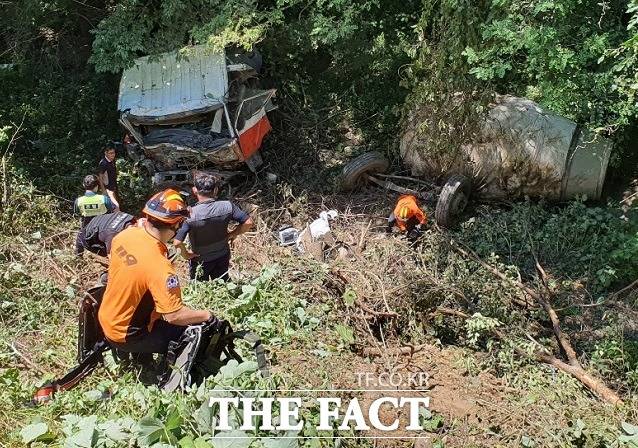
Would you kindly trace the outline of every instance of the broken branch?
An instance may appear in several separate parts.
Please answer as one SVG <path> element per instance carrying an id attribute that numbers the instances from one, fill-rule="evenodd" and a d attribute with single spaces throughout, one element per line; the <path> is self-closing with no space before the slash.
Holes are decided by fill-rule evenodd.
<path id="1" fill-rule="evenodd" d="M 603 400 L 613 404 L 622 404 L 623 402 L 618 395 L 599 380 L 587 372 L 580 365 L 572 365 L 564 362 L 553 355 L 543 348 L 535 351 L 531 357 L 536 360 L 552 366 L 574 377 Z M 470 318 L 469 315 L 461 311 L 440 307 L 432 314 L 441 314 L 450 315 L 464 319 Z M 503 341 L 507 340 L 504 334 L 499 330 L 495 328 L 490 331 L 494 336 Z M 514 351 L 519 355 L 526 358 L 530 358 L 530 355 L 523 349 L 514 345 Z"/>
<path id="2" fill-rule="evenodd" d="M 366 356 L 377 356 L 375 357 L 386 355 L 408 355 L 412 356 L 413 354 L 423 350 L 428 344 L 416 345 L 418 346 L 411 345 L 383 350 L 377 347 L 367 347 L 363 349 L 363 355 Z"/>
<path id="3" fill-rule="evenodd" d="M 571 343 L 569 336 L 562 331 L 559 318 L 549 301 L 544 298 L 542 294 L 539 293 L 533 296 L 542 306 L 548 315 L 552 324 L 553 331 L 557 340 L 561 348 L 564 352 L 570 364 L 574 366 L 581 366 L 576 353 Z M 549 295 L 553 295 L 548 286 L 547 275 L 540 263 L 534 249 L 531 239 L 528 234 L 530 241 L 530 249 L 535 262 L 535 266 L 545 290 Z"/>

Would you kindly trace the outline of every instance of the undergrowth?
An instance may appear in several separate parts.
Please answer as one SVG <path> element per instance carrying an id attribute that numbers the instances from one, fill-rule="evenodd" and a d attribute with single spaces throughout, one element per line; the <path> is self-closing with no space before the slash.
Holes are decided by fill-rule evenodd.
<path id="1" fill-rule="evenodd" d="M 51 404 L 38 408 L 24 407 L 37 385 L 60 374 L 74 363 L 78 295 L 92 280 L 90 272 L 69 254 L 73 232 L 61 232 L 59 205 L 53 197 L 43 196 L 15 175 L 14 223 L 32 214 L 37 217 L 18 230 L 4 220 L 0 250 L 0 446 L 18 447 L 22 440 L 40 439 L 31 446 L 100 447 L 132 446 L 183 447 L 226 446 L 201 424 L 211 414 L 202 404 L 206 395 L 216 387 L 253 388 L 300 388 L 306 380 L 301 373 L 311 370 L 327 386 L 338 380 L 337 376 L 365 359 L 364 350 L 368 345 L 438 342 L 464 348 L 460 366 L 473 379 L 487 371 L 501 378 L 510 389 L 494 397 L 526 412 L 513 412 L 505 424 L 502 415 L 492 415 L 500 424 L 479 424 L 473 431 L 488 431 L 505 446 L 567 446 L 571 447 L 630 446 L 637 437 L 631 424 L 638 417 L 632 408 L 638 388 L 638 347 L 636 343 L 636 293 L 613 295 L 636 276 L 636 221 L 632 210 L 625 213 L 613 205 L 592 207 L 578 201 L 559 208 L 528 202 L 515 205 L 510 210 L 481 207 L 455 231 L 444 235 L 434 231 L 426 232 L 418 248 L 397 258 L 388 272 L 379 271 L 381 265 L 404 248 L 391 237 L 372 239 L 368 248 L 350 261 L 321 263 L 296 255 L 284 257 L 279 265 L 263 265 L 260 273 L 242 269 L 233 282 L 190 283 L 184 290 L 185 301 L 194 307 L 210 309 L 238 329 L 249 329 L 260 334 L 278 371 L 272 383 L 264 382 L 254 370 L 249 349 L 240 345 L 247 364 L 233 365 L 202 387 L 170 395 L 142 385 L 133 374 L 113 365 L 100 369 L 74 390 L 59 394 Z M 621 409 L 612 409 L 595 400 L 574 378 L 513 354 L 512 345 L 531 349 L 531 338 L 558 354 L 547 318 L 542 310 L 520 306 L 521 292 L 510 282 L 499 280 L 475 262 L 450 249 L 449 237 L 476 251 L 482 258 L 512 279 L 540 288 L 533 255 L 546 270 L 553 303 L 582 360 L 583 365 L 623 395 L 628 404 Z M 348 278 L 390 278 L 400 289 L 387 294 L 388 304 L 399 316 L 396 321 L 362 318 L 358 303 L 378 295 L 376 280 L 365 289 L 330 290 L 329 281 L 333 269 L 341 269 Z M 251 446 L 289 447 L 271 433 L 249 433 Z M 473 317 L 466 321 L 430 315 L 439 305 L 462 310 Z M 454 436 L 457 426 L 447 423 L 436 430 L 437 437 Z M 305 419 L 311 423 L 317 414 L 315 409 L 303 408 Z M 503 341 L 492 338 L 495 327 L 509 336 Z M 299 367 L 284 364 L 298 355 Z M 54 265 L 66 271 L 66 276 L 58 277 Z M 371 272 L 359 272 L 360 260 Z M 25 358 L 37 367 L 29 369 Z"/>
<path id="2" fill-rule="evenodd" d="M 503 362 L 503 358 L 496 348 L 502 343 L 494 339 L 491 329 L 497 327 L 519 345 L 525 346 L 533 336 L 546 347 L 551 347 L 558 353 L 548 316 L 538 305 L 526 301 L 530 300 L 514 283 L 521 282 L 550 295 L 552 305 L 562 320 L 563 329 L 569 333 L 582 361 L 617 388 L 634 396 L 638 394 L 636 376 L 638 371 L 636 318 L 638 311 L 635 292 L 619 296 L 614 293 L 638 277 L 638 222 L 635 209 L 624 213 L 618 206 L 588 207 L 582 202 L 576 201 L 562 207 L 551 207 L 544 204 L 527 202 L 513 205 L 510 210 L 482 207 L 450 237 L 472 249 L 485 261 L 507 275 L 512 281 L 502 281 L 477 263 L 443 247 L 448 243 L 435 234 L 427 235 L 421 250 L 422 263 L 447 286 L 447 293 L 439 294 L 427 305 L 461 309 L 474 317 L 450 326 L 450 318 L 439 315 L 431 320 L 436 335 L 444 342 L 460 343 L 495 354 L 491 364 L 502 374 L 517 372 L 518 365 Z M 543 286 L 535 267 L 536 260 L 545 271 L 547 286 Z"/>

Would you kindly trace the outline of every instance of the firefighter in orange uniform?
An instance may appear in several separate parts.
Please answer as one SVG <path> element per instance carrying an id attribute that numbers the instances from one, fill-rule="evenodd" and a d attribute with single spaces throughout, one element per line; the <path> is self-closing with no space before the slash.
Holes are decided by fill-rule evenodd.
<path id="1" fill-rule="evenodd" d="M 407 233 L 409 237 L 417 237 L 419 236 L 428 220 L 426 215 L 419 206 L 415 195 L 406 194 L 400 196 L 393 211 L 388 218 L 387 232 L 391 232 L 395 225 L 401 232 Z"/>
<path id="2" fill-rule="evenodd" d="M 146 218 L 143 227 L 129 226 L 112 239 L 108 281 L 98 316 L 101 326 L 110 345 L 124 352 L 137 354 L 166 353 L 170 342 L 178 340 L 188 325 L 201 323 L 214 318 L 209 311 L 191 309 L 182 302 L 180 283 L 175 269 L 167 257 L 166 243 L 172 239 L 189 213 L 186 205 L 177 191 L 168 189 L 153 196 L 147 203 L 143 211 Z"/>

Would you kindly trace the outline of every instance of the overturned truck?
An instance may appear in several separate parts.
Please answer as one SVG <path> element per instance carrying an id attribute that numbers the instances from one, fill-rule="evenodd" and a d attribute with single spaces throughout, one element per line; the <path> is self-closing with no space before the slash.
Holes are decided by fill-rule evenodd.
<path id="1" fill-rule="evenodd" d="M 434 181 L 446 179 L 442 188 L 433 188 L 439 195 L 436 201 L 436 220 L 439 225 L 447 226 L 452 225 L 467 203 L 470 195 L 477 199 L 490 200 L 516 199 L 527 196 L 555 201 L 565 201 L 580 196 L 595 200 L 601 197 L 612 147 L 610 141 L 567 119 L 547 111 L 531 100 L 510 96 L 496 96 L 471 141 L 450 154 L 432 154 L 426 132 L 421 132 L 429 117 L 425 109 L 413 111 L 406 121 L 400 141 L 401 158 L 412 175 Z M 377 181 L 373 176 L 386 170 L 389 165 L 380 155 L 367 152 L 344 167 L 343 180 L 345 186 L 351 188 L 361 179 Z M 385 181 L 384 185 L 402 192 L 407 190 Z M 432 191 L 419 195 L 424 198 L 432 197 Z"/>
<path id="2" fill-rule="evenodd" d="M 210 168 L 226 175 L 245 164 L 254 172 L 263 162 L 259 153 L 263 139 L 272 129 L 266 113 L 274 108 L 272 101 L 275 89 L 260 90 L 257 75 L 261 67 L 261 59 L 258 53 L 247 54 L 228 51 L 216 52 L 204 46 L 193 46 L 181 51 L 170 52 L 154 57 L 138 58 L 132 67 L 124 71 L 120 84 L 118 103 L 121 124 L 128 133 L 125 143 L 128 155 L 151 176 L 154 184 L 188 181 L 192 169 Z"/>
<path id="3" fill-rule="evenodd" d="M 472 179 L 474 193 L 485 199 L 513 199 L 525 196 L 545 198 L 556 201 L 566 200 L 585 195 L 591 199 L 600 199 L 611 151 L 611 142 L 567 119 L 547 111 L 531 100 L 510 96 L 497 96 L 490 106 L 489 112 L 474 140 L 460 148 L 453 160 L 447 164 L 436 163 L 439 159 L 428 156 L 428 143 L 418 131 L 420 120 L 414 115 L 408 122 L 400 143 L 400 150 L 403 161 L 414 175 L 436 178 L 442 175 L 456 173 L 463 174 Z"/>

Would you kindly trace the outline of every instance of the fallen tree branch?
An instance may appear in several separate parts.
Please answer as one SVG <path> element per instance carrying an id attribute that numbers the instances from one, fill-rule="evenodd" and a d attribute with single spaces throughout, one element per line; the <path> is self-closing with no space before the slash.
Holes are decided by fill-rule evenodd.
<path id="1" fill-rule="evenodd" d="M 365 356 L 377 357 L 387 355 L 407 355 L 411 356 L 415 353 L 422 351 L 428 344 L 422 344 L 417 346 L 409 345 L 402 347 L 391 348 L 386 350 L 383 350 L 377 347 L 368 347 L 364 348 L 362 354 Z"/>
<path id="2" fill-rule="evenodd" d="M 23 354 L 19 351 L 17 349 L 13 343 L 10 343 L 5 341 L 5 343 L 9 346 L 16 356 L 18 356 L 27 367 L 43 375 L 47 373 Z"/>
<path id="3" fill-rule="evenodd" d="M 625 294 L 626 292 L 631 290 L 638 286 L 638 279 L 637 279 L 633 281 L 633 282 L 619 290 L 619 291 L 615 292 L 608 297 L 606 301 L 611 301 L 615 300 Z"/>
<path id="4" fill-rule="evenodd" d="M 459 247 L 458 243 L 451 241 L 451 245 L 455 250 L 463 255 L 476 261 L 483 267 L 499 278 L 503 280 L 511 283 L 523 291 L 543 307 L 550 319 L 555 336 L 558 341 L 561 348 L 565 353 L 568 359 L 569 363 L 575 366 L 579 366 L 576 353 L 572 346 L 569 338 L 562 330 L 560 326 L 560 321 L 556 313 L 548 301 L 539 293 L 517 280 L 510 278 L 494 267 L 490 265 L 480 258 L 474 251 L 469 248 L 465 248 Z M 538 260 L 535 261 L 538 265 Z"/>
<path id="5" fill-rule="evenodd" d="M 89 251 L 85 251 L 86 254 L 95 261 L 103 266 L 107 268 L 109 267 L 109 259 L 106 257 L 104 257 Z"/>
<path id="6" fill-rule="evenodd" d="M 464 256 L 472 259 L 478 263 L 483 267 L 502 280 L 512 283 L 528 295 L 535 299 L 539 296 L 536 292 L 522 283 L 507 276 L 480 258 L 472 249 L 465 247 L 460 247 L 460 244 L 450 239 L 449 241 L 452 248 L 459 253 Z"/>
<path id="7" fill-rule="evenodd" d="M 531 357 L 537 361 L 550 365 L 574 377 L 600 398 L 612 404 L 623 404 L 621 398 L 612 390 L 599 380 L 584 370 L 580 364 L 576 365 L 569 364 L 557 358 L 546 350 L 545 347 L 534 351 Z M 432 314 L 444 314 L 466 319 L 472 317 L 459 310 L 440 307 Z M 518 355 L 529 359 L 531 355 L 518 346 L 514 345 L 514 350 Z M 495 328 L 490 332 L 499 339 L 503 341 L 507 340 L 506 336 L 499 330 Z"/>
<path id="8" fill-rule="evenodd" d="M 569 336 L 562 331 L 559 318 L 549 301 L 544 298 L 542 294 L 538 293 L 534 297 L 543 307 L 550 319 L 555 336 L 558 341 L 561 348 L 565 354 L 570 365 L 577 366 L 581 366 L 576 353 L 571 343 Z M 552 291 L 549 289 L 546 272 L 541 265 L 536 254 L 531 238 L 528 233 L 528 237 L 530 242 L 530 249 L 535 262 L 535 266 L 545 290 L 550 296 L 553 295 Z"/>
<path id="9" fill-rule="evenodd" d="M 365 248 L 365 238 L 371 226 L 373 220 L 369 220 L 368 225 L 362 230 L 358 243 L 357 247 L 359 251 L 359 253 L 363 253 L 363 252 Z"/>
<path id="10" fill-rule="evenodd" d="M 385 311 L 387 312 L 380 311 L 376 311 L 370 308 L 366 305 L 361 300 L 357 299 L 355 302 L 359 308 L 360 308 L 366 313 L 376 317 L 393 318 L 398 318 L 399 314 L 395 312 L 391 311 Z"/>

